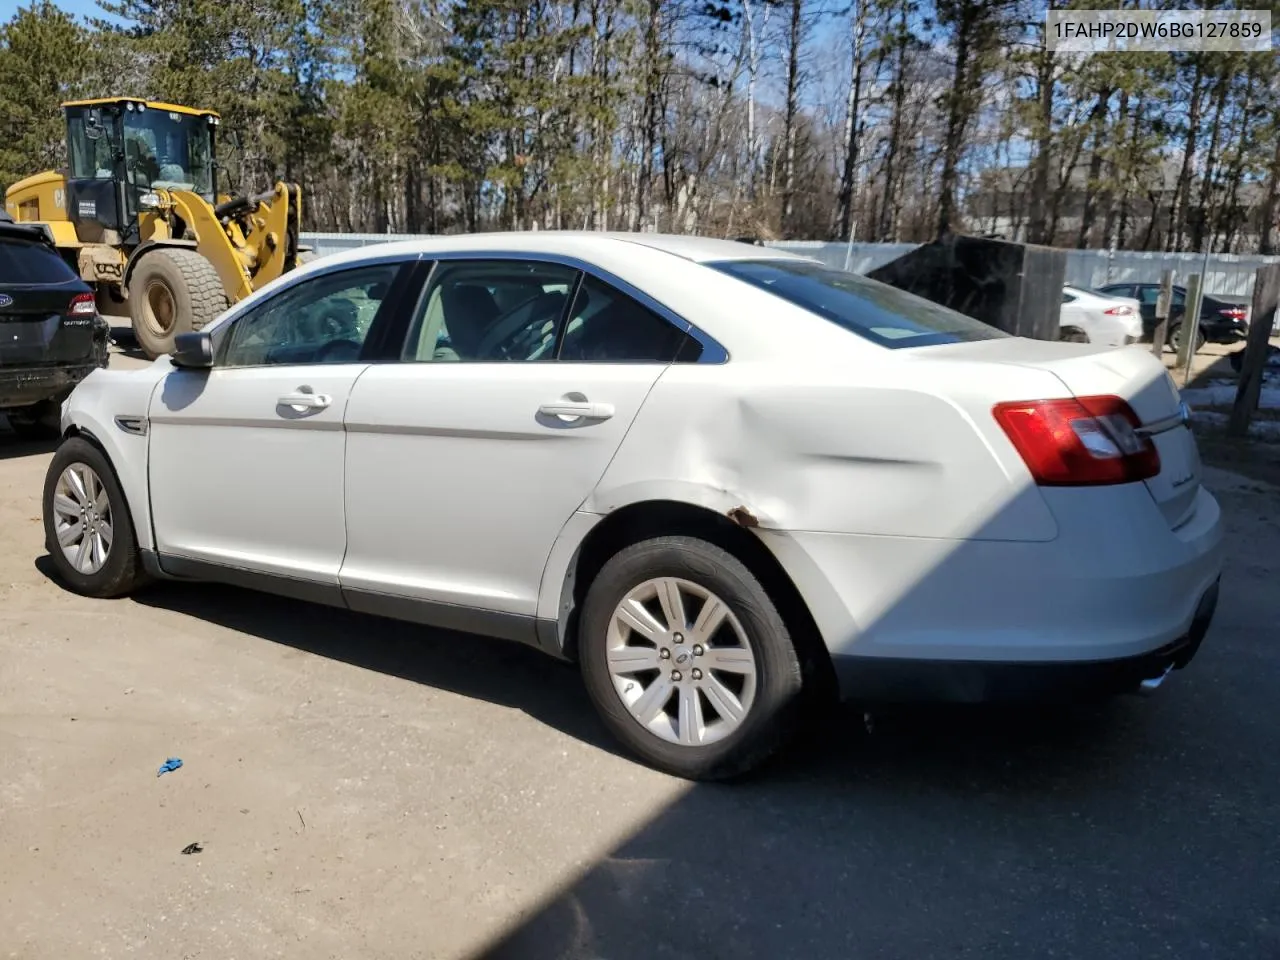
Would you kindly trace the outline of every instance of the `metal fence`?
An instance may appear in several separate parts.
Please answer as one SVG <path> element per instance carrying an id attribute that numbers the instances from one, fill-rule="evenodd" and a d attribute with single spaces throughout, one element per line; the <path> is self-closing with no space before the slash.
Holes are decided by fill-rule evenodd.
<path id="1" fill-rule="evenodd" d="M 1158 282 L 1164 269 L 1176 270 L 1176 282 L 1185 283 L 1190 274 L 1202 272 L 1205 262 L 1202 254 L 1090 250 L 1069 250 L 1067 254 L 1066 283 L 1091 289 L 1115 282 Z M 814 241 L 810 242 L 775 242 L 769 246 L 817 259 L 833 267 L 863 274 L 917 248 L 917 244 L 834 243 Z M 1217 254 L 1209 256 L 1204 287 L 1207 293 L 1243 297 L 1251 296 L 1256 269 L 1264 264 L 1280 262 L 1280 256 L 1270 256 Z M 414 235 L 317 233 L 302 234 L 301 242 L 312 246 L 319 256 L 378 243 L 415 238 Z"/>

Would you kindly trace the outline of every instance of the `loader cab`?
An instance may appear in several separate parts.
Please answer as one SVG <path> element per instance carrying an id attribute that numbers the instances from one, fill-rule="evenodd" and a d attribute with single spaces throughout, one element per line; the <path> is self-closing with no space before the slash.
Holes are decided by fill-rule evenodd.
<path id="1" fill-rule="evenodd" d="M 138 215 L 147 208 L 146 197 L 157 189 L 190 191 L 214 203 L 214 133 L 220 119 L 211 112 L 133 99 L 72 102 L 64 105 L 67 121 L 69 164 L 66 203 L 67 214 L 82 242 L 137 244 L 138 240 Z"/>

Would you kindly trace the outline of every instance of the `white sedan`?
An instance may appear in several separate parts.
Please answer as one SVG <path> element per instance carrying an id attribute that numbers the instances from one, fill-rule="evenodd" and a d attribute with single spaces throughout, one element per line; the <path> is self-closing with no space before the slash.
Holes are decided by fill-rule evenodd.
<path id="1" fill-rule="evenodd" d="M 1139 300 L 1131 298 L 1112 296 L 1081 288 L 1066 285 L 1063 289 L 1060 317 L 1060 329 L 1063 340 L 1092 343 L 1110 347 L 1118 347 L 1138 342 L 1143 337 L 1143 327 Z"/>
<path id="2" fill-rule="evenodd" d="M 47 545 L 60 576 L 78 593 L 112 598 L 155 578 L 217 581 L 529 644 L 580 664 L 588 691 L 612 733 L 647 762 L 687 778 L 725 777 L 750 768 L 784 742 L 810 697 L 836 695 L 859 700 L 1056 698 L 1152 688 L 1196 653 L 1215 609 L 1222 557 L 1219 506 L 1204 486 L 1186 409 L 1163 367 L 1148 353 L 1015 338 L 903 291 L 793 255 L 707 238 L 545 232 L 454 237 L 389 244 L 328 257 L 270 283 L 144 370 L 93 372 L 63 406 L 64 439 L 48 471 L 43 503 Z M 463 633 L 427 642 L 465 643 Z"/>

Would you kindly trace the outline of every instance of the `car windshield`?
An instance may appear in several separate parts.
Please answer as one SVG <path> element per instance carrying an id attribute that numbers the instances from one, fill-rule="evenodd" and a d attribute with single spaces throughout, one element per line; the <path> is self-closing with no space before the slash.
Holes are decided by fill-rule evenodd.
<path id="1" fill-rule="evenodd" d="M 76 274 L 56 253 L 40 244 L 17 240 L 0 239 L 0 278 L 10 278 L 24 284 L 61 284 L 76 279 Z"/>
<path id="2" fill-rule="evenodd" d="M 125 113 L 124 127 L 127 167 L 131 181 L 140 186 L 187 190 L 204 195 L 211 195 L 213 190 L 211 144 L 211 134 L 208 118 L 171 111 L 152 109 Z"/>
<path id="3" fill-rule="evenodd" d="M 881 346 L 897 348 L 995 339 L 1009 335 L 996 328 L 923 298 L 869 278 L 802 260 L 739 260 L 708 263 L 710 267 L 774 294 Z"/>

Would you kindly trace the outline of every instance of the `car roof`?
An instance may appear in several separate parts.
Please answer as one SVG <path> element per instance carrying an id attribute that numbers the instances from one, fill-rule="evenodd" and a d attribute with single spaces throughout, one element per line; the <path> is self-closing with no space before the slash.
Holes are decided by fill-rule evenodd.
<path id="1" fill-rule="evenodd" d="M 733 260 L 788 260 L 804 262 L 812 259 L 775 249 L 736 241 L 704 237 L 651 233 L 542 230 L 444 235 L 373 244 L 330 256 L 353 262 L 387 253 L 481 253 L 490 252 L 543 254 L 586 257 L 601 245 L 609 245 L 616 251 L 626 245 L 637 245 L 699 263 Z"/>
<path id="2" fill-rule="evenodd" d="M 6 217 L 0 219 L 0 238 L 8 240 L 23 240 L 44 245 L 52 250 L 56 249 L 47 227 L 35 224 L 17 223 Z"/>

